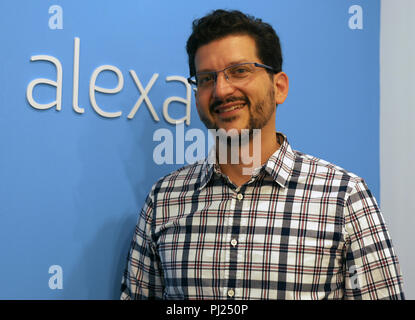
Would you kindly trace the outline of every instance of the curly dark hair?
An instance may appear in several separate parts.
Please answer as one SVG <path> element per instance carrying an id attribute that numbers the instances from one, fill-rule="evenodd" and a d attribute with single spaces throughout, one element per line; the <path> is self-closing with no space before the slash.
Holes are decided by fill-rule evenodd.
<path id="1" fill-rule="evenodd" d="M 257 49 L 257 54 L 263 63 L 272 67 L 276 73 L 282 71 L 282 53 L 279 38 L 270 24 L 264 22 L 260 19 L 254 17 L 243 13 L 237 10 L 232 10 L 228 11 L 219 9 L 213 11 L 209 14 L 199 19 L 194 20 L 192 26 L 192 33 L 188 39 L 186 46 L 188 57 L 189 68 L 190 76 L 195 75 L 195 56 L 198 48 L 213 41 L 231 35 L 240 34 L 252 36 L 255 41 Z"/>

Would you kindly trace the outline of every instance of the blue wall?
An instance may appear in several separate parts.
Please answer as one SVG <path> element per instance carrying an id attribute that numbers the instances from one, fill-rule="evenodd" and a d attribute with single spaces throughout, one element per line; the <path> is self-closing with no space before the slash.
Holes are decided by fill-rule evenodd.
<path id="1" fill-rule="evenodd" d="M 164 119 L 162 111 L 164 101 L 171 96 L 186 97 L 186 87 L 178 81 L 166 82 L 168 76 L 188 76 L 185 42 L 191 31 L 191 21 L 216 8 L 239 9 L 259 17 L 273 25 L 280 36 L 285 60 L 283 68 L 290 78 L 290 92 L 287 101 L 277 109 L 277 129 L 285 133 L 294 148 L 335 163 L 364 178 L 379 201 L 379 1 L 374 0 L 208 1 L 46 1 L 2 0 L 0 4 L 0 26 L 2 42 L 0 73 L 0 295 L 0 299 L 118 299 L 122 273 L 138 213 L 151 186 L 157 179 L 182 165 L 157 165 L 153 159 L 153 150 L 160 143 L 152 139 L 154 130 L 161 128 L 175 129 Z M 58 58 L 63 68 L 62 107 L 59 112 L 54 108 L 39 110 L 31 106 L 25 96 L 30 81 L 39 78 L 56 80 L 56 68 L 52 63 L 44 61 L 31 62 L 30 58 L 36 55 L 48 55 Z M 118 94 L 95 93 L 98 105 L 108 112 L 122 111 L 122 115 L 112 119 L 100 116 L 92 108 L 89 97 L 89 81 L 94 70 L 103 65 L 113 65 L 120 69 L 124 78 L 124 86 Z M 161 121 L 154 121 L 144 101 L 132 120 L 126 117 L 141 94 L 128 70 L 134 70 L 143 86 L 147 86 L 154 73 L 160 74 L 147 95 Z M 74 37 L 80 38 L 79 104 L 85 111 L 81 114 L 72 109 Z M 45 104 L 55 100 L 56 88 L 48 85 L 37 85 L 32 94 L 36 102 Z M 360 5 L 363 10 L 363 29 L 349 29 L 349 19 L 354 15 L 348 11 L 352 5 Z M 54 274 L 48 272 L 51 265 L 60 265 L 63 272 L 63 289 L 51 289 L 48 282 Z M 63 29 L 50 29 L 49 22 L 56 12 L 48 13 L 51 5 L 59 5 L 63 10 Z M 112 88 L 117 85 L 117 76 L 107 70 L 98 77 L 97 86 Z M 181 118 L 186 114 L 184 105 L 175 101 L 168 109 L 172 117 Z M 203 128 L 196 112 L 192 95 L 191 124 L 184 129 Z"/>

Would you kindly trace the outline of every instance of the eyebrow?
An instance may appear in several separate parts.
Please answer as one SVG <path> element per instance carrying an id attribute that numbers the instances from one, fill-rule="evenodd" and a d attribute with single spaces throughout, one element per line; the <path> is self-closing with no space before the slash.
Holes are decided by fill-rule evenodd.
<path id="1" fill-rule="evenodd" d="M 246 60 L 246 59 L 243 59 L 239 60 L 233 61 L 227 64 L 225 68 L 227 68 L 233 65 L 235 65 L 245 63 L 249 63 L 251 62 Z M 200 71 L 196 71 L 196 74 L 201 73 L 210 72 L 214 72 L 218 70 L 206 69 L 201 69 Z"/>

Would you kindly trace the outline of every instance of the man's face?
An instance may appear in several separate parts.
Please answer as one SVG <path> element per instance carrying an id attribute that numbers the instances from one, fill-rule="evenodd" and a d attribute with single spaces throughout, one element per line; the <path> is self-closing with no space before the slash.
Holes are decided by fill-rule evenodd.
<path id="1" fill-rule="evenodd" d="M 267 128 L 275 132 L 275 116 L 277 99 L 276 94 L 277 86 L 273 83 L 276 76 L 270 77 L 264 68 L 256 68 L 255 72 L 241 84 L 234 84 L 227 81 L 223 72 L 219 73 L 215 84 L 207 88 L 199 88 L 196 94 L 196 105 L 200 117 L 208 129 L 237 129 L 240 134 L 242 129 L 260 129 Z M 255 40 L 251 36 L 245 35 L 231 35 L 202 46 L 197 50 L 195 57 L 196 72 L 221 70 L 235 64 L 247 62 L 254 62 L 263 63 L 257 56 Z"/>

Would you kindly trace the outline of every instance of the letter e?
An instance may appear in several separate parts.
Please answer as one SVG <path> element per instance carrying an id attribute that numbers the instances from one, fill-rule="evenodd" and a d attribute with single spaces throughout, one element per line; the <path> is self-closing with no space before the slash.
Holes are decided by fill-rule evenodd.
<path id="1" fill-rule="evenodd" d="M 124 84 L 124 80 L 123 76 L 121 72 L 117 67 L 110 65 L 103 65 L 94 70 L 90 80 L 89 92 L 90 102 L 93 108 L 99 115 L 103 117 L 110 118 L 120 117 L 123 111 L 111 112 L 107 112 L 101 109 L 97 104 L 95 96 L 95 91 L 103 93 L 112 94 L 119 93 L 122 89 Z M 106 70 L 114 72 L 117 76 L 118 80 L 117 86 L 114 88 L 103 88 L 96 85 L 96 81 L 98 76 L 101 72 Z"/>

